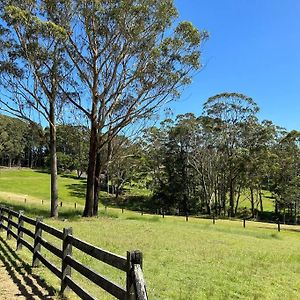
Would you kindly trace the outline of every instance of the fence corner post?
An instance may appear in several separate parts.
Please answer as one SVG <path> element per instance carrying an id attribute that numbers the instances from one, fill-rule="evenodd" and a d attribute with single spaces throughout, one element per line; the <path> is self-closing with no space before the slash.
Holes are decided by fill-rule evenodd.
<path id="1" fill-rule="evenodd" d="M 11 238 L 12 224 L 11 225 L 12 217 L 12 216 L 10 208 L 8 210 L 8 215 L 7 230 L 7 240 L 10 240 Z"/>
<path id="2" fill-rule="evenodd" d="M 18 225 L 17 232 L 18 236 L 17 241 L 17 245 L 16 250 L 21 250 L 22 248 L 22 244 L 21 240 L 23 237 L 23 232 L 21 228 L 24 226 L 24 221 L 22 217 L 24 212 L 25 211 L 19 211 L 18 218 Z"/>
<path id="3" fill-rule="evenodd" d="M 143 264 L 143 255 L 141 251 L 137 250 L 133 251 L 128 251 L 127 254 L 127 264 L 128 264 L 126 280 L 126 290 L 127 294 L 126 296 L 126 300 L 134 300 L 136 299 L 135 294 L 134 281 L 134 277 L 133 268 L 134 264 L 139 264 L 142 270 Z"/>
<path id="4" fill-rule="evenodd" d="M 61 273 L 62 271 L 61 285 L 61 289 L 60 293 L 63 295 L 64 293 L 68 288 L 66 281 L 66 277 L 68 276 L 71 277 L 71 269 L 70 265 L 67 264 L 66 259 L 67 256 L 71 256 L 72 254 L 72 244 L 71 244 L 69 239 L 68 236 L 71 236 L 73 232 L 72 228 L 63 228 L 63 236 L 62 255 L 62 268 Z"/>
<path id="5" fill-rule="evenodd" d="M 41 245 L 40 240 L 42 237 L 42 229 L 40 225 L 40 224 L 43 220 L 43 218 L 41 217 L 37 217 L 36 219 L 35 234 L 34 239 L 34 243 L 33 256 L 32 267 L 38 267 L 39 265 L 38 253 L 39 253 L 41 249 Z"/>

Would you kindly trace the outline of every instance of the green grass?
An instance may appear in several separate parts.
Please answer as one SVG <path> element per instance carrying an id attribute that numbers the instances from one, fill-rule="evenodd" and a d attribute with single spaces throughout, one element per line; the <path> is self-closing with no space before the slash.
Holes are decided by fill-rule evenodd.
<path id="1" fill-rule="evenodd" d="M 269 191 L 263 190 L 262 192 L 263 206 L 263 210 L 266 212 L 274 212 L 274 199 L 273 199 L 271 194 Z M 241 194 L 239 203 L 239 207 L 241 208 L 245 207 L 249 209 L 251 208 L 250 196 L 250 192 L 249 191 Z M 258 204 L 257 209 L 260 210 L 260 206 Z"/>
<path id="2" fill-rule="evenodd" d="M 45 201 L 49 201 L 50 197 L 50 177 L 48 173 L 42 171 L 23 168 L 24 169 L 0 169 L 0 190 L 3 192 L 7 192 L 19 194 L 24 196 L 24 199 L 28 194 L 27 200 L 31 198 L 43 199 Z M 58 176 L 58 180 L 59 200 L 68 203 L 72 203 L 77 202 L 83 204 L 83 200 L 85 185 L 85 180 L 81 180 L 75 179 L 70 176 Z"/>
<path id="3" fill-rule="evenodd" d="M 162 217 L 150 215 L 141 215 L 137 213 L 125 210 L 122 214 L 120 209 L 110 208 L 98 218 L 85 219 L 79 217 L 80 211 L 75 212 L 71 204 L 77 197 L 71 195 L 69 190 L 61 195 L 70 203 L 70 207 L 62 207 L 61 212 L 67 220 L 61 220 L 45 219 L 45 222 L 58 228 L 72 227 L 74 235 L 102 248 L 124 256 L 127 250 L 140 249 L 144 254 L 144 273 L 147 284 L 150 299 L 299 299 L 300 295 L 300 227 L 285 226 L 286 230 L 277 233 L 275 224 L 247 222 L 244 230 L 241 221 L 217 220 L 214 226 L 210 220 L 191 218 L 187 223 L 183 217 Z M 36 190 L 31 192 L 29 188 L 20 186 L 20 182 L 26 182 L 29 186 L 37 175 L 46 178 L 50 175 L 27 171 L 1 171 L 0 178 L 0 191 L 6 191 L 7 183 L 2 182 L 6 180 L 14 184 L 15 188 L 9 186 L 9 192 L 16 193 L 26 193 L 38 198 L 40 194 L 46 193 L 40 185 Z M 124 285 L 125 277 L 118 271 L 79 253 L 75 250 L 73 255 L 86 264 L 119 283 Z M 16 209 L 25 209 L 29 215 L 46 214 L 48 208 L 39 202 L 25 203 L 17 199 L 6 199 L 2 198 L 2 203 L 8 204 Z M 89 283 L 74 272 L 73 276 L 85 287 L 101 299 L 112 299 L 104 294 L 100 289 Z M 59 282 L 45 268 L 41 267 L 33 271 L 41 275 L 50 284 L 59 289 Z M 22 258 L 30 263 L 29 251 L 25 249 L 19 252 Z M 66 185 L 79 182 L 69 178 L 59 178 L 65 180 Z M 43 248 L 42 252 L 55 262 L 54 258 Z M 17 172 L 21 172 L 23 178 L 18 180 Z M 15 248 L 15 241 L 8 243 Z M 45 239 L 52 240 L 50 236 L 45 235 Z M 287 229 L 299 230 L 298 232 Z"/>

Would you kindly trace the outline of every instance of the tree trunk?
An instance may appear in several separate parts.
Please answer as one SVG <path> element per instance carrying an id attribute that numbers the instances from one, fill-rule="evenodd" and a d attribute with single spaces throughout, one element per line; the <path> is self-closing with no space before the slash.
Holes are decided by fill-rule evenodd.
<path id="1" fill-rule="evenodd" d="M 226 191 L 225 186 L 226 185 L 222 184 L 221 197 L 222 205 L 224 216 L 226 216 Z"/>
<path id="2" fill-rule="evenodd" d="M 235 216 L 234 215 L 234 201 L 235 195 L 234 186 L 234 182 L 231 178 L 230 183 L 229 200 L 229 207 L 230 205 L 229 212 L 229 217 Z"/>
<path id="3" fill-rule="evenodd" d="M 99 197 L 100 183 L 101 168 L 100 155 L 100 151 L 97 152 L 96 161 L 95 173 L 94 190 L 94 202 L 93 215 L 96 216 L 98 215 Z"/>
<path id="4" fill-rule="evenodd" d="M 187 222 L 188 220 L 189 215 L 188 204 L 188 198 L 186 194 L 184 194 L 184 212 L 186 220 Z"/>
<path id="5" fill-rule="evenodd" d="M 250 189 L 250 197 L 251 207 L 252 219 L 254 216 L 254 194 L 252 186 Z"/>
<path id="6" fill-rule="evenodd" d="M 259 197 L 260 207 L 260 211 L 263 212 L 263 203 L 262 196 L 262 192 L 263 191 L 259 190 Z"/>
<path id="7" fill-rule="evenodd" d="M 295 211 L 294 212 L 294 224 L 297 225 L 297 204 L 295 201 L 294 208 Z"/>
<path id="8" fill-rule="evenodd" d="M 92 121 L 91 127 L 90 140 L 89 160 L 88 164 L 87 179 L 87 184 L 86 197 L 85 206 L 83 214 L 84 217 L 88 217 L 93 216 L 94 202 L 95 179 L 96 162 L 97 150 L 97 134 L 96 121 Z"/>
<path id="9" fill-rule="evenodd" d="M 54 102 L 50 103 L 50 121 L 49 125 L 50 129 L 50 158 L 51 180 L 51 211 L 50 216 L 53 217 L 57 218 L 58 216 L 58 200 L 57 179 L 57 165 L 56 144 L 56 136 L 55 117 L 55 113 Z"/>
<path id="10" fill-rule="evenodd" d="M 31 164 L 31 150 L 32 149 L 28 148 L 27 155 L 28 155 L 27 160 L 27 167 L 30 168 Z"/>
<path id="11" fill-rule="evenodd" d="M 241 186 L 239 186 L 237 197 L 236 201 L 235 210 L 234 211 L 236 216 L 238 209 L 239 205 L 239 201 L 241 193 Z"/>
<path id="12" fill-rule="evenodd" d="M 109 196 L 110 193 L 109 178 L 109 175 L 107 172 L 105 177 L 107 192 Z"/>
<path id="13" fill-rule="evenodd" d="M 120 188 L 118 185 L 115 190 L 115 199 L 118 200 L 120 192 Z"/>

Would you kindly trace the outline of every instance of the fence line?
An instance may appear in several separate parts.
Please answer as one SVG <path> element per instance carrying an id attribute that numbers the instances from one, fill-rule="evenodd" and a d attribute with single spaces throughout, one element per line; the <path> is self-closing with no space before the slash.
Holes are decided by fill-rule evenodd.
<path id="1" fill-rule="evenodd" d="M 32 254 L 32 267 L 37 267 L 41 263 L 57 276 L 61 281 L 61 294 L 64 294 L 67 289 L 71 289 L 82 299 L 97 299 L 74 281 L 71 275 L 73 269 L 104 290 L 118 299 L 131 300 L 148 300 L 145 282 L 142 269 L 143 255 L 139 250 L 127 252 L 127 257 L 123 257 L 92 245 L 73 236 L 72 228 L 65 228 L 61 231 L 44 223 L 41 217 L 35 220 L 24 215 L 23 211 L 16 212 L 11 209 L 4 206 L 0 206 L 0 231 L 6 230 L 8 239 L 14 238 L 17 243 L 17 250 L 21 249 L 24 245 Z M 72 254 L 73 247 L 90 256 L 126 273 L 126 286 L 124 287 L 114 282 L 78 261 Z M 61 265 L 58 267 L 41 254 L 42 246 L 56 256 L 61 260 Z M 46 232 L 62 241 L 62 248 L 60 249 L 45 240 L 42 236 L 42 232 Z M 25 227 L 26 223 L 34 226 L 34 232 Z M 32 239 L 32 244 L 24 239 L 24 234 Z"/>

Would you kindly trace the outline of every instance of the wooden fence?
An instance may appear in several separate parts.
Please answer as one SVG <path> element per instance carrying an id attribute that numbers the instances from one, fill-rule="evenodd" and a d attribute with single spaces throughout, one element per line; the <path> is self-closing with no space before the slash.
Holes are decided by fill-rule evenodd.
<path id="1" fill-rule="evenodd" d="M 16 212 L 4 206 L 0 206 L 0 231 L 6 230 L 7 234 L 7 239 L 15 238 L 17 243 L 17 250 L 21 249 L 23 245 L 33 254 L 32 259 L 32 266 L 37 267 L 41 262 L 61 280 L 61 295 L 68 289 L 72 289 L 81 299 L 97 299 L 72 279 L 71 274 L 72 268 L 110 294 L 118 299 L 125 299 L 148 300 L 142 269 L 142 261 L 143 259 L 141 251 L 127 251 L 127 257 L 123 257 L 94 246 L 77 238 L 72 235 L 72 228 L 65 228 L 61 231 L 42 222 L 42 217 L 35 220 L 24 215 L 22 211 Z M 126 287 L 123 287 L 118 284 L 113 282 L 82 263 L 72 256 L 72 246 L 90 256 L 101 261 L 126 273 Z M 62 264 L 58 267 L 42 255 L 41 248 L 43 247 L 59 258 Z M 61 250 L 47 241 L 42 237 L 42 231 L 44 231 L 62 241 Z M 34 226 L 34 232 L 25 227 L 26 223 Z M 31 238 L 32 243 L 24 238 L 24 234 Z"/>

